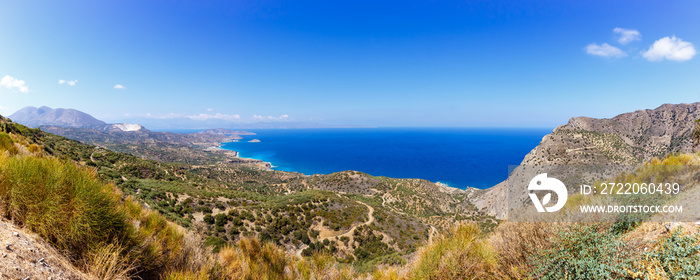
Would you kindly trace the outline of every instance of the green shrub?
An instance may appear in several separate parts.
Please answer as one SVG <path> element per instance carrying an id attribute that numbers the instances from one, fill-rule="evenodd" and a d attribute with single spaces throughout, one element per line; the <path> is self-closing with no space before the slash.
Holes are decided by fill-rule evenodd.
<path id="1" fill-rule="evenodd" d="M 0 214 L 18 224 L 28 228 L 55 246 L 77 265 L 88 271 L 95 261 L 95 256 L 106 255 L 111 259 L 120 258 L 115 264 L 130 264 L 124 267 L 128 273 L 138 272 L 138 276 L 147 279 L 155 278 L 167 268 L 188 257 L 182 254 L 183 242 L 183 235 L 161 215 L 144 209 L 130 198 L 123 199 L 115 186 L 101 182 L 93 169 L 80 167 L 72 162 L 61 160 L 53 157 L 11 156 L 5 153 L 0 155 Z M 121 250 L 107 252 L 102 249 L 110 246 Z"/>
<path id="2" fill-rule="evenodd" d="M 654 250 L 644 255 L 644 260 L 651 265 L 643 265 L 647 267 L 656 265 L 658 268 L 655 274 L 660 274 L 660 278 L 677 279 L 700 279 L 700 236 L 696 235 L 682 235 L 682 227 L 675 231 L 667 238 L 661 239 L 656 245 Z M 652 274 L 647 268 L 646 273 L 634 274 L 639 278 L 651 278 L 649 277 L 640 277 L 643 275 L 648 276 Z M 636 271 L 644 270 L 644 266 Z"/>
<path id="3" fill-rule="evenodd" d="M 576 224 L 560 231 L 552 238 L 552 247 L 544 250 L 532 257 L 533 278 L 548 279 L 612 279 L 625 277 L 631 264 L 629 260 L 630 255 L 625 249 L 620 237 L 609 230 L 601 230 L 598 225 L 585 225 Z"/>
<path id="4" fill-rule="evenodd" d="M 112 186 L 101 183 L 91 171 L 80 168 L 74 164 L 66 163 L 54 158 L 18 157 L 3 157 L 0 166 L 0 199 L 7 202 L 0 211 L 8 218 L 28 227 L 62 249 L 77 253 L 88 247 L 88 242 L 108 242 L 115 238 L 122 238 L 127 228 L 126 216 L 118 207 L 120 196 L 115 193 Z"/>
<path id="5" fill-rule="evenodd" d="M 211 247 L 214 253 L 218 253 L 220 249 L 224 247 L 226 245 L 226 241 L 218 237 L 214 236 L 208 236 L 205 241 L 205 245 Z"/>
<path id="6" fill-rule="evenodd" d="M 215 219 L 211 214 L 207 214 L 203 217 L 203 221 L 210 225 L 215 223 Z"/>

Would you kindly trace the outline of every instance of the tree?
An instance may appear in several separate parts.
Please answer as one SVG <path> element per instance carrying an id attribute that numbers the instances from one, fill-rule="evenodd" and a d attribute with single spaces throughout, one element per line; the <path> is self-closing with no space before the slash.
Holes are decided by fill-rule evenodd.
<path id="1" fill-rule="evenodd" d="M 213 216 L 210 214 L 206 214 L 203 218 L 204 222 L 206 222 L 208 224 L 214 224 L 215 220 Z"/>

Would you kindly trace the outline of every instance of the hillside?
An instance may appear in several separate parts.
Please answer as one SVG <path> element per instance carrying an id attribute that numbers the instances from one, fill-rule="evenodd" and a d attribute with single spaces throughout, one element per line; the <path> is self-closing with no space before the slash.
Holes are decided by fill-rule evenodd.
<path id="1" fill-rule="evenodd" d="M 246 167 L 231 161 L 211 161 L 193 165 L 152 161 L 71 140 L 38 130 L 28 129 L 5 120 L 1 125 L 6 132 L 22 135 L 29 142 L 40 146 L 47 155 L 66 159 L 94 169 L 102 180 L 113 183 L 126 195 L 132 196 L 149 208 L 159 212 L 170 220 L 203 235 L 208 245 L 217 250 L 246 236 L 254 236 L 282 247 L 287 253 L 300 255 L 329 254 L 343 262 L 354 264 L 361 271 L 369 270 L 381 263 L 397 264 L 406 262 L 415 249 L 438 232 L 446 229 L 458 221 L 483 221 L 483 229 L 491 230 L 498 224 L 494 219 L 476 211 L 474 207 L 456 206 L 460 204 L 466 205 L 467 192 L 439 186 L 427 181 L 375 177 L 353 171 L 307 177 L 300 174 Z"/>
<path id="2" fill-rule="evenodd" d="M 258 160 L 238 158 L 235 152 L 216 149 L 220 143 L 241 140 L 240 135 L 255 135 L 251 132 L 222 129 L 211 129 L 195 133 L 189 133 L 153 132 L 138 124 L 130 124 L 124 123 L 108 124 L 80 111 L 72 109 L 53 109 L 45 106 L 38 108 L 29 106 L 22 109 L 11 115 L 12 120 L 30 127 L 39 127 L 45 131 L 83 142 L 100 146 L 112 150 L 136 155 L 143 158 L 164 162 L 180 162 L 188 164 L 209 164 L 224 161 L 261 169 L 269 168 L 269 164 Z"/>
<path id="3" fill-rule="evenodd" d="M 46 126 L 40 126 L 42 130 L 72 139 L 106 148 L 111 150 L 135 155 L 147 159 L 164 162 L 179 162 L 187 164 L 210 164 L 225 161 L 242 165 L 266 169 L 270 165 L 259 160 L 238 158 L 236 152 L 218 149 L 220 143 L 240 140 L 242 135 L 254 135 L 254 133 L 243 131 L 236 131 L 220 129 L 213 129 L 195 133 L 187 133 L 155 132 L 142 128 L 136 131 L 125 131 L 117 129 L 104 129 Z"/>
<path id="4" fill-rule="evenodd" d="M 4 277 L 43 277 L 57 271 L 69 279 L 123 279 L 139 277 L 143 279 L 499 279 L 563 278 L 582 279 L 678 279 L 700 277 L 700 241 L 697 226 L 692 223 L 669 223 L 660 215 L 643 217 L 644 223 L 621 221 L 589 224 L 577 223 L 502 223 L 480 211 L 468 201 L 479 201 L 480 191 L 450 189 L 424 180 L 377 177 L 354 171 L 312 176 L 246 167 L 226 162 L 192 165 L 152 161 L 82 143 L 36 129 L 30 129 L 0 117 L 0 211 L 5 220 L 0 221 L 0 238 L 23 240 L 0 264 L 20 268 L 10 271 L 0 270 Z M 672 169 L 661 174 L 649 168 L 635 170 L 617 179 L 653 178 L 658 175 L 689 184 L 676 199 L 691 206 L 697 205 L 699 169 Z M 651 160 L 649 166 L 700 164 L 700 154 L 682 154 Z M 570 124 L 555 129 L 553 135 L 570 135 L 562 132 Z M 47 261 L 52 270 L 42 268 Z"/>
<path id="5" fill-rule="evenodd" d="M 509 178 L 524 177 L 523 165 L 533 168 L 539 166 L 558 166 L 562 167 L 579 165 L 616 166 L 631 166 L 641 164 L 654 158 L 677 152 L 687 153 L 692 151 L 692 141 L 690 137 L 695 120 L 700 119 L 700 102 L 691 104 L 665 104 L 655 109 L 640 110 L 619 115 L 610 119 L 597 119 L 585 117 L 577 117 L 570 119 L 568 123 L 555 128 L 552 133 L 544 136 L 539 145 L 526 155 L 518 168 L 514 170 Z M 505 218 L 508 207 L 512 208 L 518 205 L 506 205 L 508 201 L 521 201 L 528 204 L 530 199 L 526 199 L 525 192 L 507 189 L 508 184 L 504 181 L 471 200 L 478 208 L 500 218 Z M 604 176 L 613 176 L 619 172 L 631 170 L 619 169 Z M 569 180 L 563 176 L 560 180 L 565 182 Z M 612 170 L 607 168 L 607 173 Z"/>

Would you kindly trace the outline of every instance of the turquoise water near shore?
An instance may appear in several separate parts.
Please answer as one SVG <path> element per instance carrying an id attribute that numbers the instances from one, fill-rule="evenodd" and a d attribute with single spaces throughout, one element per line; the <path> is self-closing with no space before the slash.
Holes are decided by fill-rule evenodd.
<path id="1" fill-rule="evenodd" d="M 238 151 L 241 157 L 254 158 L 269 162 L 273 165 L 273 169 L 311 174 L 324 174 L 346 170 L 356 170 L 376 176 L 383 176 L 401 178 L 419 178 L 442 183 L 459 188 L 471 187 L 488 188 L 508 178 L 508 165 L 518 165 L 529 151 L 538 145 L 543 136 L 551 132 L 551 128 L 351 128 L 345 129 L 272 129 L 250 130 L 258 135 L 246 136 L 239 142 L 223 143 L 221 148 Z M 253 139 L 260 139 L 259 143 L 246 142 Z"/>

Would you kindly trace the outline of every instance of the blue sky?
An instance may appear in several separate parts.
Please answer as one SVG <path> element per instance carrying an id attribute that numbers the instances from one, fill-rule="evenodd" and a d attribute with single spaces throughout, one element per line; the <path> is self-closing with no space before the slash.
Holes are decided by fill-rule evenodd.
<path id="1" fill-rule="evenodd" d="M 700 102 L 700 59 L 695 54 L 700 46 L 700 1 L 504 1 L 296 1 L 55 1 L 11 0 L 0 3 L 0 114 L 8 115 L 25 106 L 46 106 L 78 109 L 109 122 L 177 122 L 188 119 L 188 124 L 216 120 L 238 123 L 264 121 L 383 126 L 452 126 L 555 127 L 575 116 L 610 117 L 625 112 L 656 107 L 664 103 Z"/>

